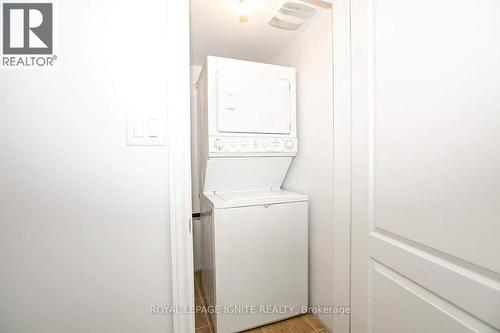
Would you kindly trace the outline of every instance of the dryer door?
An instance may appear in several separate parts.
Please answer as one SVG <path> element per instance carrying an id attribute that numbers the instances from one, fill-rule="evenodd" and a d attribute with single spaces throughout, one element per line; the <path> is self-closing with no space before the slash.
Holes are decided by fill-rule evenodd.
<path id="1" fill-rule="evenodd" d="M 274 76 L 257 73 L 243 76 L 236 73 L 217 73 L 217 128 L 219 132 L 277 134 L 291 134 L 291 86 L 288 78 Z"/>

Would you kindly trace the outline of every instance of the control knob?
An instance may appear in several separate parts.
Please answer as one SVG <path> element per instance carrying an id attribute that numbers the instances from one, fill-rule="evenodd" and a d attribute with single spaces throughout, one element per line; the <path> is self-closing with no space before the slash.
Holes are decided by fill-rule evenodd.
<path id="1" fill-rule="evenodd" d="M 224 146 L 224 142 L 220 139 L 216 139 L 213 143 L 214 148 L 220 151 Z"/>
<path id="2" fill-rule="evenodd" d="M 287 140 L 285 143 L 285 148 L 288 150 L 293 150 L 294 148 L 294 144 L 293 140 Z"/>

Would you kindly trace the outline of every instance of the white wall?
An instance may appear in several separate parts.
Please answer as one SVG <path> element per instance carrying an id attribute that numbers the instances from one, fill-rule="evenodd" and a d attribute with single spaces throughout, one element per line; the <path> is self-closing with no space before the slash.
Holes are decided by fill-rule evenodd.
<path id="1" fill-rule="evenodd" d="M 127 147 L 125 143 L 125 116 L 127 111 L 166 112 L 166 91 L 168 78 L 164 61 L 169 47 L 164 37 L 166 29 L 166 1 L 97 0 L 75 1 L 64 0 L 55 2 L 55 52 L 58 56 L 57 67 L 51 70 L 0 71 L 0 332 L 30 333 L 85 332 L 171 332 L 170 316 L 151 316 L 151 305 L 171 303 L 170 256 L 168 217 L 168 163 L 166 147 Z"/>
<path id="2" fill-rule="evenodd" d="M 298 133 L 298 155 L 293 161 L 284 183 L 283 188 L 308 195 L 310 200 L 309 224 L 309 306 L 329 306 L 333 305 L 332 295 L 333 291 L 332 272 L 333 254 L 332 250 L 333 224 L 333 126 L 332 27 L 332 11 L 327 11 L 277 55 L 272 59 L 272 63 L 280 65 L 295 67 L 297 71 L 297 111 Z M 331 316 L 319 315 L 319 319 L 331 330 L 333 324 Z"/>

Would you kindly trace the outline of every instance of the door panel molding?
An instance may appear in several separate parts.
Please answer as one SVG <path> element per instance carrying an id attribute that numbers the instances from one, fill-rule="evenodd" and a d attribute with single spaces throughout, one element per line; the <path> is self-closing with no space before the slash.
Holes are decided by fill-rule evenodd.
<path id="1" fill-rule="evenodd" d="M 385 265 L 377 261 L 373 261 L 373 268 L 375 272 L 380 274 L 391 281 L 415 295 L 440 311 L 445 315 L 460 323 L 465 327 L 469 329 L 473 332 L 484 333 L 497 333 L 498 331 L 486 323 L 464 311 L 458 307 L 437 295 Z"/>
<path id="2" fill-rule="evenodd" d="M 435 250 L 433 253 L 412 245 L 408 242 L 403 242 L 380 232 L 371 232 L 370 237 L 370 253 L 374 254 L 377 260 L 422 287 L 445 299 L 494 327 L 500 330 L 500 317 L 497 312 L 500 307 L 500 283 L 448 260 L 449 256 L 436 256 Z"/>
<path id="3" fill-rule="evenodd" d="M 500 291 L 500 274 L 494 272 L 485 268 L 433 248 L 426 245 L 414 241 L 380 228 L 375 228 L 375 230 L 370 233 L 371 236 L 380 238 L 388 242 L 393 242 L 399 246 L 417 254 L 421 254 L 421 256 L 428 256 L 428 260 L 435 261 L 439 263 L 443 263 L 443 266 L 451 265 L 453 267 L 457 267 L 456 272 L 458 273 L 464 271 L 470 272 L 470 277 L 479 281 L 484 284 L 489 286 L 493 289 Z"/>

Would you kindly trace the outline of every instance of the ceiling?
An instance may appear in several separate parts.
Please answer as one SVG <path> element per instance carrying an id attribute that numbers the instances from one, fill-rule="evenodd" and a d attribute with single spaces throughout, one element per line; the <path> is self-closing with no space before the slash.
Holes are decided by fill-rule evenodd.
<path id="1" fill-rule="evenodd" d="M 234 58 L 261 62 L 266 61 L 273 57 L 303 30 L 309 24 L 323 12 L 322 8 L 330 6 L 325 3 L 331 1 L 304 0 L 322 6 L 317 8 L 318 14 L 307 22 L 301 29 L 293 31 L 278 29 L 267 24 L 286 0 L 250 0 L 255 1 L 253 11 L 249 14 L 247 23 L 240 23 L 239 15 L 231 5 L 231 0 L 190 0 L 191 14 L 191 65 L 203 65 L 208 55 Z"/>

